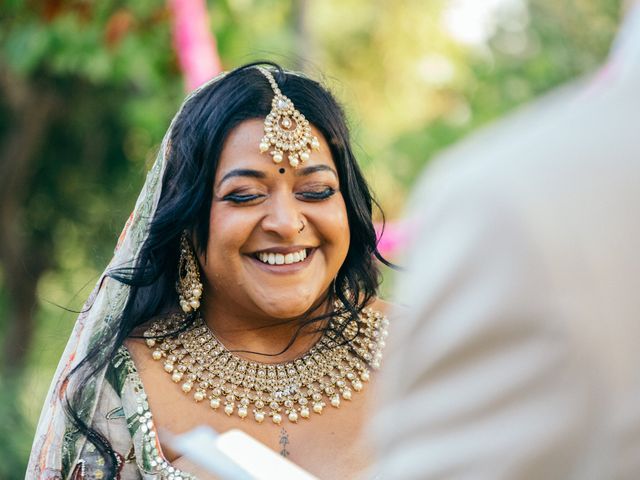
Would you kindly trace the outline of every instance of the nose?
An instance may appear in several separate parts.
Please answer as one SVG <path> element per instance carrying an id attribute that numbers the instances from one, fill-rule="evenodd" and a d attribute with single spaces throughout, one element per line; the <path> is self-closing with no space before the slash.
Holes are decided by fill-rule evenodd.
<path id="1" fill-rule="evenodd" d="M 275 234 L 281 238 L 287 240 L 296 238 L 299 234 L 302 223 L 302 213 L 297 201 L 291 194 L 282 193 L 272 195 L 268 206 L 269 210 L 263 219 L 261 225 L 264 231 Z"/>

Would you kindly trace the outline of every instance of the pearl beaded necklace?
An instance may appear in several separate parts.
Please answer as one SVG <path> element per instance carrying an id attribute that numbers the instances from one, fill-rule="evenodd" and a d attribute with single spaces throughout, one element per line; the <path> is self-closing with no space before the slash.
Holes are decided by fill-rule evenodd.
<path id="1" fill-rule="evenodd" d="M 332 325 L 311 350 L 301 357 L 289 362 L 270 364 L 249 361 L 228 351 L 215 336 L 199 315 L 188 330 L 173 336 L 166 336 L 179 329 L 185 318 L 179 314 L 154 323 L 144 334 L 153 359 L 163 362 L 163 368 L 175 383 L 180 384 L 183 392 L 191 395 L 196 402 L 208 401 L 211 408 L 216 411 L 221 407 L 228 416 L 236 415 L 242 419 L 251 416 L 260 424 L 269 416 L 274 424 L 280 424 L 285 416 L 291 423 L 297 423 L 299 419 L 310 419 L 312 412 L 319 415 L 328 404 L 337 409 L 344 400 L 351 400 L 353 392 L 359 392 L 370 378 L 370 368 L 378 369 L 387 334 L 388 319 L 376 311 L 366 307 L 355 322 L 346 320 L 342 315 L 331 320 Z M 340 343 L 334 331 L 338 328 L 344 328 L 344 337 L 351 339 L 346 345 Z"/>

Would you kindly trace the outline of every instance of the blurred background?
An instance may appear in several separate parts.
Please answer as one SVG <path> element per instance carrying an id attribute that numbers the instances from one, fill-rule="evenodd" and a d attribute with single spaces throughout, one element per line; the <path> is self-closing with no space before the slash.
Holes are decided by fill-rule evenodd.
<path id="1" fill-rule="evenodd" d="M 436 153 L 475 129 L 568 80 L 594 71 L 606 56 L 622 14 L 621 0 L 376 0 L 168 0 L 38 0 L 5 0 L 0 8 L 0 368 L 0 479 L 23 478 L 33 433 L 50 380 L 78 311 L 110 257 L 118 236 L 130 212 L 168 123 L 187 91 L 220 69 L 229 69 L 253 60 L 270 59 L 324 81 L 344 104 L 351 124 L 356 152 L 389 222 L 389 234 L 383 243 L 386 254 L 393 259 L 402 241 L 395 228 L 412 183 Z"/>

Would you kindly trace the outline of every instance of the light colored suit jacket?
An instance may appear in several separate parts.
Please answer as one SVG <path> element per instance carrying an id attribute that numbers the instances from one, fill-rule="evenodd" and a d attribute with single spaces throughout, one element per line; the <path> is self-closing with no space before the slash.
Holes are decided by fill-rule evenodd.
<path id="1" fill-rule="evenodd" d="M 420 182 L 410 205 L 420 229 L 407 261 L 411 271 L 398 281 L 398 302 L 408 306 L 408 314 L 393 324 L 383 378 L 382 407 L 374 426 L 380 446 L 379 477 L 385 479 L 545 479 L 640 479 L 640 8 L 629 17 L 607 66 L 592 79 L 566 88 L 503 121 L 441 157 Z"/>

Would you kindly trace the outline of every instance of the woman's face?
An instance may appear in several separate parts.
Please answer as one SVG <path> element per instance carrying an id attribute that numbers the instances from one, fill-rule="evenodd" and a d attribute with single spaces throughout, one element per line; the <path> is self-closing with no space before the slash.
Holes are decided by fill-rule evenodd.
<path id="1" fill-rule="evenodd" d="M 243 122 L 229 134 L 224 144 L 215 178 L 206 261 L 200 259 L 206 283 L 205 302 L 211 301 L 237 312 L 282 319 L 303 315 L 331 285 L 345 259 L 349 246 L 350 234 L 346 210 L 334 162 L 328 145 L 320 132 L 312 128 L 320 143 L 320 150 L 311 152 L 309 160 L 295 170 L 285 161 L 278 165 L 273 162 L 270 155 L 260 153 L 258 146 L 263 134 L 263 120 L 256 119 Z"/>

